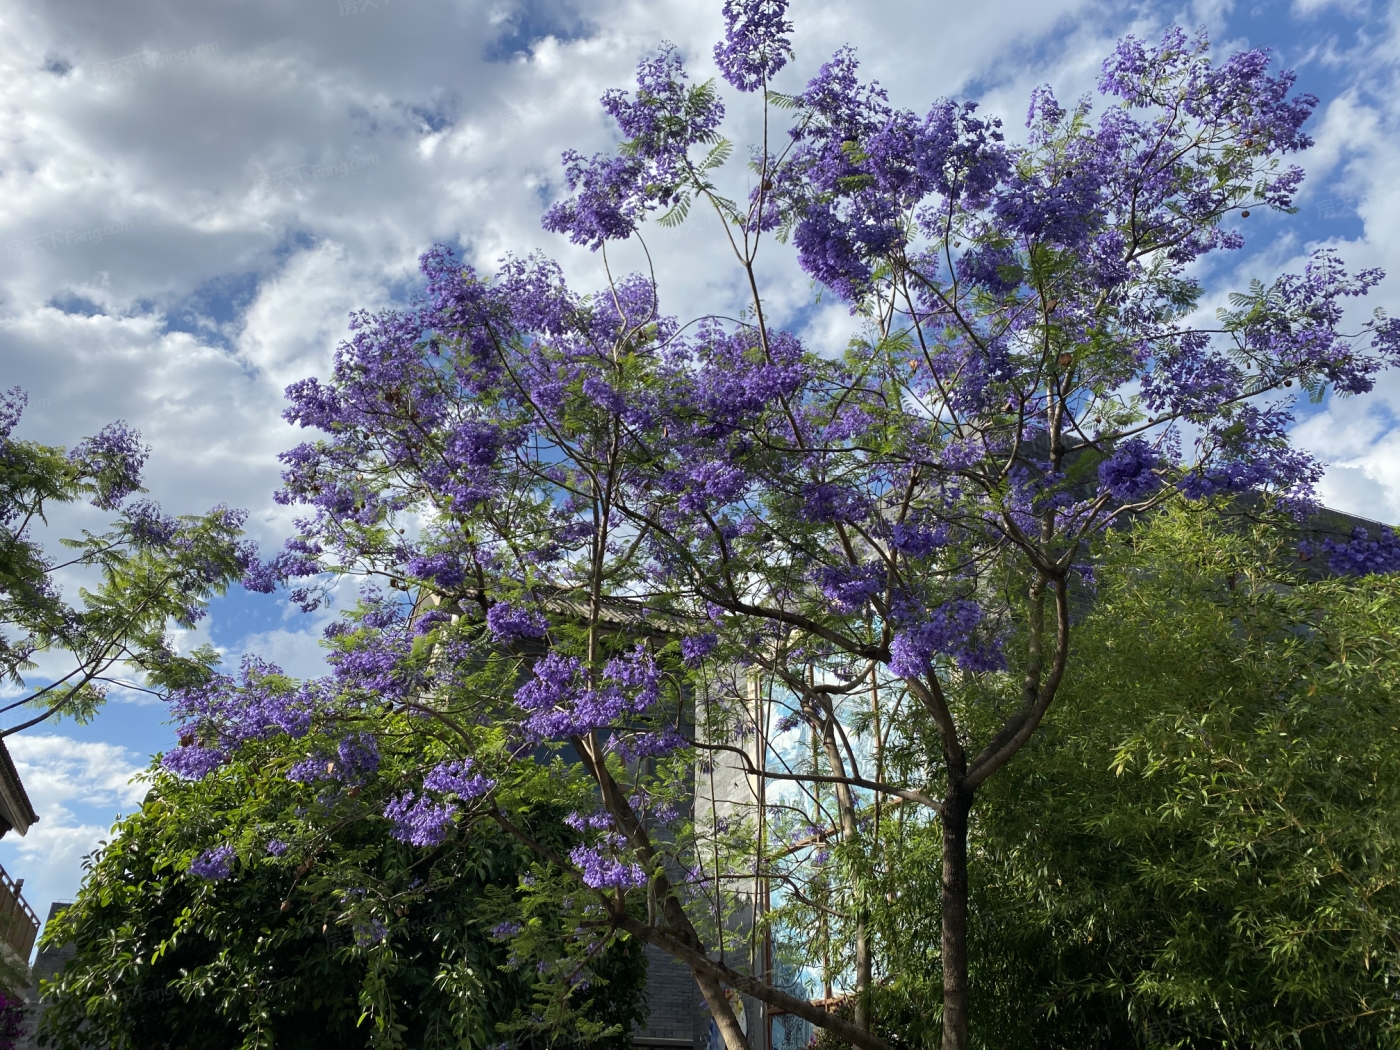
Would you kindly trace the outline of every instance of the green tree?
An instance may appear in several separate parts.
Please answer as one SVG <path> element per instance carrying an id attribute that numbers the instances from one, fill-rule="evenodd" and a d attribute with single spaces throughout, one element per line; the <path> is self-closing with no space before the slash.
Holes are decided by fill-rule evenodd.
<path id="1" fill-rule="evenodd" d="M 1 738 L 54 717 L 92 718 L 112 685 L 151 691 L 190 685 L 206 679 L 216 655 L 208 646 L 189 654 L 177 654 L 166 634 L 170 622 L 190 630 L 204 614 L 206 601 L 242 577 L 254 558 L 252 545 L 241 538 L 245 513 L 220 506 L 201 516 L 168 517 L 153 502 L 127 498 L 142 491 L 140 474 L 149 452 L 137 433 L 118 421 L 69 450 L 11 436 L 27 401 L 22 390 L 0 391 L 0 676 L 21 688 L 23 696 L 0 709 L 8 713 L 27 706 L 39 712 L 0 731 Z M 59 556 L 39 535 L 53 506 L 85 500 L 117 517 L 107 532 L 58 541 L 68 556 Z M 36 669 L 35 656 L 60 656 L 67 665 L 46 684 L 31 684 L 24 675 Z M 58 584 L 60 573 L 88 583 L 71 603 Z"/>
<path id="2" fill-rule="evenodd" d="M 152 789 L 141 809 L 116 825 L 114 839 L 91 858 L 79 898 L 44 933 L 46 945 L 73 944 L 77 953 L 45 993 L 51 1004 L 42 1027 L 46 1044 L 69 1050 L 84 1048 L 397 1046 L 467 1048 L 498 1044 L 626 1046 L 640 1012 L 645 965 L 638 941 L 615 942 L 591 963 L 591 986 L 576 985 L 567 1003 L 536 991 L 563 935 L 553 914 L 532 913 L 534 954 L 521 954 L 519 931 L 501 917 L 520 914 L 517 900 L 532 881 L 550 874 L 531 863 L 517 839 L 489 823 L 427 849 L 392 839 L 388 820 L 367 814 L 361 800 L 376 797 L 396 758 L 386 749 L 382 766 L 367 753 L 338 757 L 354 780 L 329 789 L 320 781 L 287 778 L 295 760 L 284 737 L 279 743 L 251 744 L 215 775 L 192 782 L 153 766 Z M 572 833 L 546 805 L 527 829 L 541 841 L 566 846 Z"/>
<path id="3" fill-rule="evenodd" d="M 974 830 L 974 1030 L 988 1047 L 1392 1047 L 1400 1044 L 1400 703 L 1400 579 L 1394 576 L 1307 580 L 1286 537 L 1276 530 L 1169 510 L 1105 542 L 1097 593 L 1081 627 L 1064 699 L 1026 755 L 986 788 Z M 937 1045 L 923 1005 L 938 992 L 939 829 L 902 812 L 888 822 L 888 873 L 876 916 L 889 962 L 880 1016 L 911 1045 Z"/>

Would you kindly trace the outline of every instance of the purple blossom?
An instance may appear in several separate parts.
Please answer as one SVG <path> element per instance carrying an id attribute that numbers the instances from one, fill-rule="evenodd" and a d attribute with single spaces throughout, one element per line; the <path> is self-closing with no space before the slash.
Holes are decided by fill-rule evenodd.
<path id="1" fill-rule="evenodd" d="M 234 848 L 229 845 L 220 845 L 207 850 L 194 860 L 189 867 L 190 873 L 205 880 L 218 881 L 228 878 L 231 873 L 231 863 L 236 854 Z"/>
<path id="2" fill-rule="evenodd" d="M 659 696 L 660 673 L 644 646 L 640 645 L 629 654 L 609 660 L 604 666 L 601 680 L 595 688 L 587 684 L 581 661 L 552 652 L 539 659 L 534 666 L 534 677 L 516 692 L 516 702 L 527 715 L 524 728 L 537 738 L 556 738 L 591 731 L 613 725 L 625 715 L 642 713 L 654 704 Z"/>
<path id="3" fill-rule="evenodd" d="M 295 686 L 283 676 L 280 668 L 248 655 L 243 659 L 238 680 L 225 675 L 215 675 L 206 683 L 176 691 L 170 699 L 172 712 L 181 722 L 182 736 L 203 738 L 200 744 L 184 744 L 167 754 L 163 761 L 166 767 L 182 776 L 201 778 L 224 761 L 232 750 L 246 741 L 267 739 L 280 733 L 299 738 L 308 732 L 319 696 L 315 685 Z"/>
<path id="4" fill-rule="evenodd" d="M 363 783 L 367 777 L 377 771 L 380 761 L 377 741 L 373 735 L 361 733 L 349 736 L 342 740 L 337 747 L 337 758 L 335 775 L 339 780 L 350 783 Z"/>
<path id="5" fill-rule="evenodd" d="M 828 523 L 840 520 L 849 520 L 863 516 L 868 508 L 867 502 L 861 494 L 842 486 L 830 483 L 818 483 L 804 486 L 802 515 L 814 523 Z"/>
<path id="6" fill-rule="evenodd" d="M 788 34 L 792 32 L 792 23 L 786 19 L 787 0 L 725 0 L 723 10 L 726 26 L 725 39 L 714 46 L 714 58 L 725 80 L 740 92 L 750 92 L 766 86 L 792 55 Z"/>
<path id="7" fill-rule="evenodd" d="M 451 616 L 446 612 L 440 609 L 431 609 L 413 621 L 413 632 L 415 636 L 422 636 L 428 634 L 439 625 L 451 622 Z"/>
<path id="8" fill-rule="evenodd" d="M 548 622 L 540 612 L 504 602 L 497 602 L 488 609 L 486 618 L 489 629 L 496 640 L 506 644 L 522 639 L 531 639 L 544 637 L 548 629 Z"/>
<path id="9" fill-rule="evenodd" d="M 1161 480 L 1154 471 L 1160 461 L 1157 452 L 1142 439 L 1134 438 L 1119 444 L 1099 466 L 1098 473 L 1100 485 L 1119 501 L 1131 502 L 1149 495 L 1160 487 Z"/>
<path id="10" fill-rule="evenodd" d="M 925 621 L 897 630 L 891 645 L 890 672 L 903 677 L 917 677 L 932 671 L 934 655 L 940 653 L 954 656 L 960 666 L 967 670 L 980 671 L 999 669 L 1004 666 L 998 643 L 978 645 L 973 637 L 982 619 L 982 612 L 978 603 L 965 599 L 953 599 L 937 607 Z"/>
<path id="11" fill-rule="evenodd" d="M 774 732 L 780 734 L 788 732 L 795 728 L 804 721 L 801 712 L 791 712 L 778 720 L 774 725 Z"/>
<path id="12" fill-rule="evenodd" d="M 689 742 L 673 727 L 668 726 L 656 732 L 629 732 L 616 734 L 609 742 L 609 747 L 630 762 L 634 762 L 641 758 L 658 758 L 670 755 L 688 746 Z"/>
<path id="13" fill-rule="evenodd" d="M 459 761 L 450 761 L 437 765 L 424 779 L 424 788 L 432 791 L 454 794 L 465 802 L 483 796 L 495 788 L 496 781 L 481 774 L 470 774 L 474 761 L 469 758 Z"/>
<path id="14" fill-rule="evenodd" d="M 1338 574 L 1362 576 L 1400 572 L 1400 542 L 1390 528 L 1382 527 L 1376 540 L 1370 540 L 1368 530 L 1358 526 L 1352 530 L 1349 542 L 1338 543 L 1329 537 L 1324 540 L 1323 547 L 1328 556 L 1328 563 L 1330 570 Z"/>
<path id="15" fill-rule="evenodd" d="M 223 750 L 195 745 L 179 746 L 165 753 L 162 759 L 162 764 L 173 773 L 185 779 L 194 780 L 202 779 L 227 761 L 229 755 Z"/>
<path id="16" fill-rule="evenodd" d="M 142 500 L 131 504 L 125 508 L 124 514 L 131 539 L 139 546 L 150 547 L 162 547 L 172 542 L 179 530 L 180 526 L 178 521 L 163 514 L 159 506 L 152 501 Z"/>
<path id="17" fill-rule="evenodd" d="M 78 443 L 69 454 L 69 460 L 78 467 L 94 488 L 93 505 L 106 510 L 115 509 L 128 495 L 141 489 L 141 473 L 151 448 L 142 445 L 140 433 L 129 428 L 123 420 L 104 426 L 95 436 Z"/>
<path id="18" fill-rule="evenodd" d="M 589 887 L 597 889 L 619 889 L 626 890 L 643 888 L 647 882 L 646 875 L 638 864 L 625 862 L 596 848 L 579 845 L 570 850 L 570 859 L 579 868 L 583 882 Z"/>
<path id="19" fill-rule="evenodd" d="M 249 559 L 249 564 L 244 576 L 240 582 L 245 589 L 257 593 L 273 593 L 281 581 L 274 564 L 265 562 L 254 556 Z"/>
<path id="20" fill-rule="evenodd" d="M 379 919 L 371 919 L 355 923 L 352 930 L 354 940 L 357 947 L 366 948 L 383 942 L 388 937 L 388 929 Z"/>
<path id="21" fill-rule="evenodd" d="M 945 524 L 940 524 L 933 528 L 928 528 L 913 522 L 894 525 L 891 531 L 891 544 L 894 549 L 908 557 L 920 558 L 927 556 L 948 543 L 949 527 Z"/>
<path id="22" fill-rule="evenodd" d="M 718 646 L 718 635 L 713 632 L 705 632 L 700 634 L 686 637 L 681 640 L 680 647 L 683 660 L 688 666 L 697 666 Z"/>
<path id="23" fill-rule="evenodd" d="M 491 928 L 488 932 L 493 938 L 500 939 L 507 939 L 516 936 L 523 928 L 519 922 L 507 921 L 499 924 Z"/>
<path id="24" fill-rule="evenodd" d="M 387 802 L 384 808 L 384 816 L 392 822 L 391 835 L 399 841 L 422 847 L 439 845 L 446 839 L 458 807 L 454 804 L 435 803 L 426 795 L 416 798 L 411 790 Z"/>
<path id="25" fill-rule="evenodd" d="M 542 223 L 547 230 L 568 234 L 572 242 L 598 248 L 607 240 L 627 239 L 649 211 L 676 204 L 690 177 L 686 156 L 691 146 L 714 141 L 724 110 L 719 100 L 703 88 L 686 88 L 687 77 L 680 56 L 668 44 L 656 58 L 643 60 L 638 66 L 636 95 L 612 89 L 602 97 L 603 108 L 613 117 L 628 140 L 624 156 L 609 158 L 599 154 L 588 160 L 572 149 L 563 155 L 566 183 L 576 196 L 549 209 Z"/>
<path id="26" fill-rule="evenodd" d="M 450 591 L 460 586 L 466 578 L 466 571 L 455 554 L 448 552 L 440 552 L 436 554 L 414 557 L 406 563 L 407 572 L 412 576 L 430 581 L 443 590 Z"/>
<path id="27" fill-rule="evenodd" d="M 865 609 L 873 599 L 884 591 L 886 571 L 880 564 L 854 565 L 824 566 L 817 570 L 816 581 L 822 593 L 827 599 L 833 611 L 844 614 L 855 613 Z"/>
<path id="28" fill-rule="evenodd" d="M 323 755 L 317 754 L 296 762 L 289 768 L 286 776 L 288 780 L 300 783 L 308 783 L 327 778 L 333 774 L 334 768 L 334 762 Z"/>
<path id="29" fill-rule="evenodd" d="M 575 830 L 581 832 L 587 829 L 602 830 L 611 830 L 614 825 L 613 817 L 605 811 L 598 811 L 594 813 L 585 815 L 573 812 L 564 817 L 564 823 Z"/>
<path id="30" fill-rule="evenodd" d="M 279 839 L 270 839 L 265 846 L 265 851 L 269 856 L 278 857 L 285 855 L 289 848 L 289 844 Z"/>
<path id="31" fill-rule="evenodd" d="M 8 440 L 13 429 L 17 426 L 28 403 L 28 395 L 21 387 L 16 386 L 0 393 L 0 441 Z"/>

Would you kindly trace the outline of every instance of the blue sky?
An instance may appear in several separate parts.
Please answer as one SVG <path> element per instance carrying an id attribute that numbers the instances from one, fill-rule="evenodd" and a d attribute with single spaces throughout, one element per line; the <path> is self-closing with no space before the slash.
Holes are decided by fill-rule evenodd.
<path id="1" fill-rule="evenodd" d="M 412 294 L 418 253 L 439 239 L 487 270 L 507 252 L 549 251 L 584 289 L 602 283 L 598 258 L 540 230 L 539 213 L 560 191 L 558 153 L 610 148 L 614 138 L 595 102 L 605 88 L 629 83 L 635 62 L 664 38 L 679 45 L 697 79 L 713 75 L 708 49 L 720 32 L 719 4 L 652 0 L 212 0 L 175 6 L 158 0 L 2 0 L 0 97 L 7 131 L 0 138 L 0 386 L 23 385 L 34 399 L 22 435 L 67 446 L 116 417 L 141 429 L 151 445 L 150 492 L 173 512 L 196 512 L 220 501 L 249 508 L 255 537 L 272 546 L 290 529 L 290 513 L 272 502 L 279 452 L 300 440 L 280 419 L 282 388 L 305 375 L 324 375 L 350 309 L 388 306 Z M 1399 8 L 1394 4 L 1319 0 L 1114 4 L 1075 0 L 987 0 L 975 5 L 888 0 L 794 0 L 797 59 L 779 86 L 795 90 L 837 46 L 850 43 L 898 104 L 923 109 L 940 95 L 978 99 L 1018 136 L 1031 87 L 1049 81 L 1063 100 L 1090 90 L 1100 61 L 1124 31 L 1155 37 L 1167 22 L 1207 27 L 1218 52 L 1267 45 L 1320 100 L 1299 215 L 1251 217 L 1246 251 L 1212 262 L 1205 276 L 1221 292 L 1299 265 L 1309 248 L 1334 244 L 1352 264 L 1400 269 Z M 143 792 L 128 779 L 173 739 L 161 704 L 117 697 L 92 726 L 53 725 L 12 740 L 12 750 L 42 818 L 27 838 L 0 840 L 0 859 L 40 911 L 77 890 L 81 859 Z M 1322 493 L 1332 505 L 1375 519 L 1400 521 L 1400 378 L 1385 377 L 1371 396 L 1300 409 L 1295 438 L 1330 464 Z M 188 644 L 212 640 L 231 662 L 255 650 L 297 674 L 317 673 L 322 618 L 301 616 L 276 598 L 237 593 L 219 601 Z M 728 311 L 740 290 L 707 226 L 649 235 L 668 309 L 679 314 Z M 766 257 L 764 296 L 814 345 L 841 345 L 852 323 L 839 306 L 813 306 L 811 285 L 781 251 Z M 730 98 L 729 137 L 750 140 L 758 114 L 741 98 Z M 53 521 L 59 532 L 101 525 L 94 511 L 78 508 Z M 1390 278 L 1365 306 L 1400 307 L 1400 283 Z M 620 250 L 615 266 L 639 261 Z"/>

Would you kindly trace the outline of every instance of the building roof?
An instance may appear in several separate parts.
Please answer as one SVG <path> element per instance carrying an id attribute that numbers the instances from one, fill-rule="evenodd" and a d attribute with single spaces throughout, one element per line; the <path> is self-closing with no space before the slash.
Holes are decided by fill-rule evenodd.
<path id="1" fill-rule="evenodd" d="M 0 738 L 0 838 L 12 829 L 24 836 L 32 824 L 36 823 L 39 819 L 25 790 L 4 741 Z"/>

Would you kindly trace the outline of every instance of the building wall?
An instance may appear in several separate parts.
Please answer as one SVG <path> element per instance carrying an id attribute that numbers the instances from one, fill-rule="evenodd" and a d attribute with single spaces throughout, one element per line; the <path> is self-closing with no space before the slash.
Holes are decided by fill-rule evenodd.
<path id="1" fill-rule="evenodd" d="M 69 944 L 56 949 L 42 946 L 32 967 L 32 981 L 27 999 L 28 1009 L 24 1033 L 16 1042 L 16 1050 L 39 1050 L 36 1038 L 38 1023 L 44 1008 L 39 1000 L 40 981 L 51 980 L 76 953 L 76 946 Z M 51 905 L 48 917 L 49 922 L 56 917 L 67 905 L 63 903 L 56 903 Z"/>

